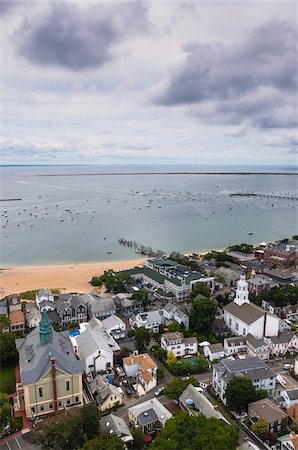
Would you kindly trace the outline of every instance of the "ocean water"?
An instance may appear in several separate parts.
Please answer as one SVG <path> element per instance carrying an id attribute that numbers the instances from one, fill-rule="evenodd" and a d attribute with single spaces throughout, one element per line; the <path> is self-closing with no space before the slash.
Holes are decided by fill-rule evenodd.
<path id="1" fill-rule="evenodd" d="M 297 171 L 291 167 L 254 167 L 160 166 L 134 167 L 122 166 L 4 166 L 0 168 L 1 182 L 0 204 L 1 218 L 0 266 L 110 261 L 140 258 L 132 249 L 122 246 L 117 242 L 120 237 L 160 250 L 188 252 L 227 247 L 231 244 L 244 242 L 255 243 L 280 239 L 297 234 L 297 200 L 256 197 L 231 197 L 230 194 L 250 192 L 297 197 Z M 252 172 L 252 175 L 234 174 L 203 174 L 198 172 L 244 172 Z M 261 175 L 256 172 L 279 172 L 280 175 Z M 22 199 L 17 201 L 9 200 L 14 198 Z M 254 234 L 248 235 L 251 230 Z"/>

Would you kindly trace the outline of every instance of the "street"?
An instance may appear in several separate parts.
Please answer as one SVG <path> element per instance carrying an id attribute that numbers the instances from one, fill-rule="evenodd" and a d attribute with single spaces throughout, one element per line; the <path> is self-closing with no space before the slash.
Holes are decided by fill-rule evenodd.
<path id="1" fill-rule="evenodd" d="M 40 450 L 41 448 L 42 447 L 31 442 L 33 436 L 32 435 L 33 432 L 30 432 L 23 435 L 20 434 L 20 435 L 16 437 L 12 437 L 3 442 L 0 443 L 0 450 Z"/>

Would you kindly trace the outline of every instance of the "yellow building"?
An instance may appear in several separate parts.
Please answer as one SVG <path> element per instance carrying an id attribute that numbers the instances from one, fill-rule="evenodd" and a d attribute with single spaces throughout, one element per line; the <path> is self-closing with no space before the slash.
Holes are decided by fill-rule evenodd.
<path id="1" fill-rule="evenodd" d="M 81 361 L 76 358 L 67 332 L 55 332 L 48 318 L 46 311 L 44 311 L 39 326 L 32 331 L 26 338 L 16 340 L 16 344 L 19 355 L 19 371 L 17 368 L 17 395 L 14 406 L 16 412 L 25 411 L 26 417 L 31 418 L 38 416 L 54 413 L 65 408 L 83 404 L 83 398 L 82 377 L 83 369 Z"/>

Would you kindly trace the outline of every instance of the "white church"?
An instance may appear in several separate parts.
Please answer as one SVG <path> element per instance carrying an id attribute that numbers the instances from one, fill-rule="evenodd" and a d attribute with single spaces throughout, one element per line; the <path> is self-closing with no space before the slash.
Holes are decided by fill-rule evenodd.
<path id="1" fill-rule="evenodd" d="M 241 275 L 237 285 L 236 295 L 233 301 L 224 307 L 224 320 L 227 326 L 232 332 L 234 334 L 238 336 L 245 336 L 249 334 L 253 335 L 256 339 L 261 339 L 264 337 L 277 336 L 279 332 L 279 326 L 280 320 L 277 316 L 267 312 L 260 307 L 252 303 L 250 303 L 249 298 L 248 283 L 247 283 L 244 275 Z"/>

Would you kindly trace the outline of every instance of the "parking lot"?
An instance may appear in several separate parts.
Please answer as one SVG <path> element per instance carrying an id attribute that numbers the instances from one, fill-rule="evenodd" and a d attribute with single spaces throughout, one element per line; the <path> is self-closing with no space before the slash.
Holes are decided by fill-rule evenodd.
<path id="1" fill-rule="evenodd" d="M 32 432 L 26 434 L 17 436 L 18 437 L 12 437 L 5 442 L 0 443 L 0 450 L 40 450 L 41 448 L 40 446 L 32 443 Z"/>

